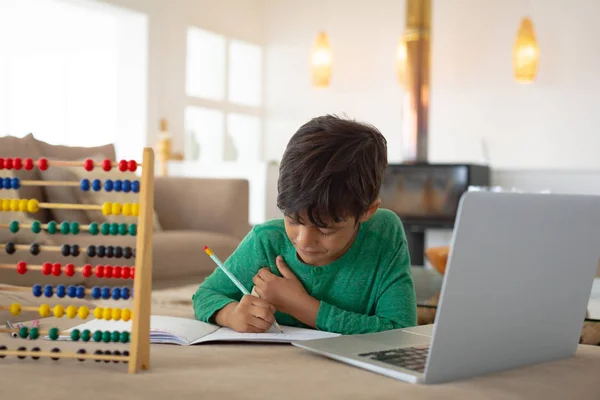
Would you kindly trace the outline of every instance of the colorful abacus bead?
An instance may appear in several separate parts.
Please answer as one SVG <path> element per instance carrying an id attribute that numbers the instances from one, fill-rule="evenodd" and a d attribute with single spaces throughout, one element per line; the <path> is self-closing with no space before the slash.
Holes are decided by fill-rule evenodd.
<path id="1" fill-rule="evenodd" d="M 18 233 L 19 229 L 19 222 L 17 221 L 11 221 L 9 225 L 9 229 L 11 233 Z"/>
<path id="2" fill-rule="evenodd" d="M 64 298 L 66 295 L 66 290 L 65 285 L 61 284 L 58 284 L 56 288 L 56 293 L 57 297 L 62 298 Z"/>
<path id="3" fill-rule="evenodd" d="M 63 221 L 60 226 L 60 232 L 61 234 L 66 235 L 70 233 L 70 226 L 69 222 L 65 221 Z"/>
<path id="4" fill-rule="evenodd" d="M 29 171 L 33 169 L 34 167 L 34 163 L 32 158 L 25 158 L 24 163 L 24 169 Z"/>
<path id="5" fill-rule="evenodd" d="M 37 200 L 33 199 L 29 199 L 28 201 L 27 199 L 27 211 L 30 213 L 35 213 L 39 211 L 39 203 Z"/>
<path id="6" fill-rule="evenodd" d="M 134 193 L 139 193 L 140 191 L 140 182 L 137 180 L 136 180 L 132 182 L 131 188 Z"/>
<path id="7" fill-rule="evenodd" d="M 122 190 L 125 193 L 127 193 L 131 191 L 131 181 L 126 179 L 126 180 L 123 181 Z"/>
<path id="8" fill-rule="evenodd" d="M 47 224 L 47 231 L 48 233 L 53 235 L 57 233 L 57 222 L 55 221 L 49 221 Z"/>
<path id="9" fill-rule="evenodd" d="M 49 298 L 53 296 L 53 294 L 54 294 L 52 285 L 48 284 L 44 286 L 44 296 Z"/>
<path id="10" fill-rule="evenodd" d="M 22 261 L 17 264 L 17 271 L 19 274 L 23 274 L 27 273 L 27 263 Z"/>
<path id="11" fill-rule="evenodd" d="M 41 297 L 43 292 L 40 284 L 34 284 L 32 287 L 32 292 L 33 296 L 37 297 Z"/>
<path id="12" fill-rule="evenodd" d="M 20 338 L 24 339 L 28 337 L 29 335 L 29 330 L 26 326 L 22 326 L 19 330 L 18 335 Z"/>
<path id="13" fill-rule="evenodd" d="M 83 276 L 86 277 L 91 277 L 92 275 L 92 266 L 89 264 L 87 264 L 83 266 L 81 271 Z"/>
<path id="14" fill-rule="evenodd" d="M 90 190 L 91 186 L 89 179 L 82 179 L 80 182 L 80 189 L 84 192 L 86 192 Z"/>
<path id="15" fill-rule="evenodd" d="M 33 221 L 31 225 L 31 231 L 34 233 L 39 234 L 41 231 L 41 225 L 40 221 L 36 221 L 38 220 L 34 221 Z"/>
<path id="16" fill-rule="evenodd" d="M 102 189 L 102 185 L 100 180 L 98 179 L 94 179 L 92 182 L 92 189 L 97 192 L 101 190 Z"/>
<path id="17" fill-rule="evenodd" d="M 83 165 L 85 170 L 88 171 L 92 171 L 94 168 L 94 162 L 93 160 L 88 158 L 88 159 L 85 160 Z"/>
<path id="18" fill-rule="evenodd" d="M 98 235 L 100 231 L 99 230 L 99 224 L 96 222 L 92 222 L 89 226 L 89 233 L 93 235 Z"/>
<path id="19" fill-rule="evenodd" d="M 120 160 L 118 166 L 119 170 L 122 172 L 126 172 L 128 168 L 128 164 L 126 160 Z"/>
<path id="20" fill-rule="evenodd" d="M 69 264 L 65 265 L 65 275 L 69 277 L 71 277 L 75 275 L 75 266 L 72 264 Z"/>
<path id="21" fill-rule="evenodd" d="M 104 159 L 102 162 L 102 166 L 103 170 L 107 172 L 111 170 L 112 168 L 112 161 L 109 159 Z"/>
<path id="22" fill-rule="evenodd" d="M 19 315 L 21 311 L 21 307 L 19 303 L 12 303 L 10 306 L 10 312 L 13 316 L 17 316 Z"/>
<path id="23" fill-rule="evenodd" d="M 138 166 L 136 161 L 134 160 L 130 160 L 128 163 L 128 168 L 130 172 L 135 172 L 137 170 L 137 166 Z"/>
<path id="24" fill-rule="evenodd" d="M 123 183 L 122 180 L 118 179 L 114 181 L 114 190 L 117 192 L 121 192 L 123 187 Z"/>
<path id="25" fill-rule="evenodd" d="M 32 327 L 30 330 L 29 335 L 30 339 L 35 340 L 39 338 L 39 328 L 37 327 Z"/>
<path id="26" fill-rule="evenodd" d="M 6 253 L 13 255 L 16 251 L 16 247 L 14 243 L 13 242 L 9 242 L 5 244 L 5 249 Z"/>
<path id="27" fill-rule="evenodd" d="M 38 159 L 37 165 L 40 170 L 43 171 L 47 170 L 49 166 L 47 158 L 41 157 L 43 158 Z"/>
<path id="28" fill-rule="evenodd" d="M 52 266 L 52 275 L 55 276 L 60 276 L 62 273 L 62 267 L 60 263 L 54 263 Z"/>
<path id="29" fill-rule="evenodd" d="M 36 243 L 34 243 L 30 245 L 30 253 L 33 255 L 39 255 L 40 251 L 40 245 Z"/>

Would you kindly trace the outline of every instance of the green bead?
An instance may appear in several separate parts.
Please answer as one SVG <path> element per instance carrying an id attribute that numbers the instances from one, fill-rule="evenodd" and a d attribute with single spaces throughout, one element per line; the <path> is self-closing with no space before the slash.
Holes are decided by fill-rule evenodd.
<path id="1" fill-rule="evenodd" d="M 41 223 L 38 221 L 33 221 L 31 225 L 31 230 L 32 232 L 37 234 L 41 232 Z"/>
<path id="2" fill-rule="evenodd" d="M 123 343 L 128 343 L 130 338 L 129 333 L 130 332 L 122 331 L 120 335 L 120 342 Z"/>
<path id="3" fill-rule="evenodd" d="M 99 232 L 98 223 L 96 222 L 92 222 L 89 227 L 89 230 L 90 234 L 95 235 L 97 235 Z"/>
<path id="4" fill-rule="evenodd" d="M 102 235 L 109 235 L 110 231 L 110 224 L 108 223 L 102 223 L 100 228 Z"/>
<path id="5" fill-rule="evenodd" d="M 19 230 L 19 222 L 17 221 L 11 221 L 9 227 L 10 232 L 13 233 L 17 233 Z"/>
<path id="6" fill-rule="evenodd" d="M 28 328 L 24 326 L 19 329 L 19 337 L 24 339 L 27 338 L 28 334 Z"/>
<path id="7" fill-rule="evenodd" d="M 47 230 L 49 234 L 55 234 L 57 231 L 57 223 L 54 221 L 50 221 L 47 226 Z"/>
<path id="8" fill-rule="evenodd" d="M 59 335 L 59 329 L 54 327 L 49 330 L 49 336 L 51 340 L 57 340 Z"/>
<path id="9" fill-rule="evenodd" d="M 118 227 L 119 235 L 123 235 L 121 236 L 127 235 L 128 231 L 128 229 L 127 224 L 123 223 L 120 223 Z"/>
<path id="10" fill-rule="evenodd" d="M 35 327 L 32 327 L 29 333 L 29 337 L 33 340 L 37 339 L 39 336 L 39 328 Z"/>
<path id="11" fill-rule="evenodd" d="M 111 341 L 114 342 L 119 342 L 120 340 L 120 332 L 118 331 L 113 331 L 111 334 Z"/>
<path id="12" fill-rule="evenodd" d="M 69 222 L 63 221 L 60 226 L 60 230 L 61 234 L 65 235 L 69 234 L 70 230 L 69 228 L 70 228 Z"/>
<path id="13" fill-rule="evenodd" d="M 119 230 L 119 225 L 116 223 L 112 223 L 110 226 L 110 234 L 113 235 L 113 236 L 118 234 Z"/>
<path id="14" fill-rule="evenodd" d="M 100 342 L 102 339 L 102 331 L 98 330 L 95 330 L 93 334 L 93 340 L 96 342 Z"/>
<path id="15" fill-rule="evenodd" d="M 71 331 L 71 340 L 74 341 L 78 341 L 80 338 L 80 331 L 77 329 L 75 329 Z"/>
<path id="16" fill-rule="evenodd" d="M 87 342 L 89 341 L 91 337 L 91 333 L 90 330 L 86 329 L 82 331 L 81 336 L 81 340 L 85 342 Z"/>
<path id="17" fill-rule="evenodd" d="M 79 224 L 78 222 L 71 222 L 70 229 L 70 230 L 72 234 L 76 234 L 80 233 L 80 229 Z"/>
<path id="18" fill-rule="evenodd" d="M 109 331 L 105 331 L 104 333 L 103 331 L 102 338 L 103 342 L 108 343 L 111 341 L 111 332 Z"/>
<path id="19" fill-rule="evenodd" d="M 135 224 L 130 224 L 129 229 L 129 234 L 132 236 L 136 236 L 137 232 L 137 225 Z"/>

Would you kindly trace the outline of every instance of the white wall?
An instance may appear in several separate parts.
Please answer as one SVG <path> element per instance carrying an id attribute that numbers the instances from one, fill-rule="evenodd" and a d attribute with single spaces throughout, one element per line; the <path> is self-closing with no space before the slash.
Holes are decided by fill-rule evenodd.
<path id="1" fill-rule="evenodd" d="M 403 1 L 382 0 L 375 2 L 352 0 L 308 0 L 300 2 L 291 0 L 267 0 L 265 4 L 265 17 L 267 46 L 266 123 L 264 153 L 267 160 L 279 160 L 289 139 L 299 126 L 313 117 L 329 113 L 346 114 L 350 117 L 372 123 L 379 128 L 388 140 L 390 161 L 398 161 L 401 154 L 402 108 L 403 91 L 396 82 L 394 53 L 404 25 L 405 6 Z M 332 85 L 324 90 L 311 87 L 309 64 L 310 52 L 319 29 L 328 33 L 333 55 Z"/>

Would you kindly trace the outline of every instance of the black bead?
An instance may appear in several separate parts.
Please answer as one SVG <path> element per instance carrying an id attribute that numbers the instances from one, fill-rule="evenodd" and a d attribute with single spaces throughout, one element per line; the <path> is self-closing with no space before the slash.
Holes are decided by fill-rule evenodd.
<path id="1" fill-rule="evenodd" d="M 90 257 L 94 257 L 96 254 L 96 250 L 95 246 L 91 245 L 87 247 L 87 251 L 86 251 L 88 256 Z"/>
<path id="2" fill-rule="evenodd" d="M 54 348 L 50 351 L 53 353 L 60 353 L 60 349 L 58 348 Z M 51 357 L 53 361 L 54 360 L 59 360 L 59 357 Z"/>
<path id="3" fill-rule="evenodd" d="M 123 254 L 124 258 L 129 259 L 132 257 L 132 248 L 130 247 L 125 247 L 123 251 Z"/>
<path id="4" fill-rule="evenodd" d="M 129 357 L 129 351 L 125 350 L 123 353 L 123 356 Z M 128 360 L 124 360 L 126 361 L 122 361 L 127 364 L 128 362 Z"/>
<path id="5" fill-rule="evenodd" d="M 40 252 L 40 245 L 36 243 L 32 243 L 30 247 L 30 251 L 32 255 L 38 255 Z"/>
<path id="6" fill-rule="evenodd" d="M 66 244 L 65 244 L 61 246 L 61 252 L 64 257 L 69 256 L 70 252 L 70 245 Z"/>
<path id="7" fill-rule="evenodd" d="M 114 249 L 114 256 L 115 258 L 119 258 L 123 257 L 123 251 L 122 247 L 118 246 L 117 245 Z"/>
<path id="8" fill-rule="evenodd" d="M 106 350 L 105 352 L 104 350 L 104 355 L 111 356 L 109 355 L 113 355 L 112 354 L 110 350 Z M 106 363 L 108 363 L 112 360 L 106 359 L 103 361 Z"/>
<path id="9" fill-rule="evenodd" d="M 77 354 L 81 354 L 84 355 L 86 354 L 86 350 L 84 349 L 79 349 L 77 352 Z M 83 362 L 84 361 L 86 360 L 83 358 L 78 358 L 78 360 Z"/>
<path id="10" fill-rule="evenodd" d="M 106 250 L 105 246 L 101 245 L 97 247 L 97 256 L 100 257 L 105 257 L 106 255 Z"/>
<path id="11" fill-rule="evenodd" d="M 116 350 L 113 353 L 114 356 L 119 356 L 121 355 L 120 351 Z M 118 360 L 114 360 L 113 359 L 114 363 L 119 363 L 119 361 Z"/>
<path id="12" fill-rule="evenodd" d="M 27 350 L 26 347 L 21 346 L 21 347 L 18 348 L 17 351 L 22 352 L 26 351 Z M 20 359 L 23 359 L 27 356 L 21 355 L 16 356 Z"/>
<path id="13" fill-rule="evenodd" d="M 112 258 L 114 255 L 114 250 L 113 246 L 107 246 L 106 249 L 106 257 L 108 258 Z"/>
<path id="14" fill-rule="evenodd" d="M 135 259 L 136 255 L 136 248 L 133 248 L 133 256 Z"/>
<path id="15" fill-rule="evenodd" d="M 70 255 L 75 257 L 79 256 L 80 252 L 80 248 L 79 245 L 75 244 L 73 245 L 71 245 L 70 251 Z"/>
<path id="16" fill-rule="evenodd" d="M 39 352 L 42 350 L 38 347 L 35 347 L 30 351 L 35 352 Z M 32 359 L 37 360 L 41 359 L 40 358 L 39 356 L 32 356 Z"/>
<path id="17" fill-rule="evenodd" d="M 13 242 L 9 242 L 5 244 L 5 249 L 8 254 L 13 254 L 16 252 L 16 248 L 14 243 Z"/>
<path id="18" fill-rule="evenodd" d="M 94 353 L 94 355 L 103 355 L 103 351 L 101 350 L 96 350 Z M 96 362 L 100 362 L 102 360 L 96 359 L 95 360 Z"/>
<path id="19" fill-rule="evenodd" d="M 7 348 L 5 345 L 0 345 L 0 351 L 4 351 L 8 349 Z M 5 355 L 0 355 L 0 359 L 2 359 L 6 357 Z"/>

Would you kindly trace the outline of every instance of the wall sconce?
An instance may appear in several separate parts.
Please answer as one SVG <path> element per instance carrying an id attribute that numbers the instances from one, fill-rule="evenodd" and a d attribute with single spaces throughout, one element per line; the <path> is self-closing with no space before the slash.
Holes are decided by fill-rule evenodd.
<path id="1" fill-rule="evenodd" d="M 320 32 L 317 37 L 312 50 L 311 61 L 312 84 L 316 87 L 325 87 L 329 86 L 331 77 L 332 63 L 332 58 L 331 49 L 328 38 L 325 32 Z"/>
<path id="2" fill-rule="evenodd" d="M 522 83 L 529 83 L 533 82 L 536 76 L 539 58 L 539 48 L 535 36 L 535 34 L 532 22 L 529 18 L 523 18 L 520 25 L 514 47 L 513 61 L 514 75 L 517 82 Z"/>
<path id="3" fill-rule="evenodd" d="M 406 80 L 407 58 L 407 52 L 406 35 L 402 35 L 399 41 L 396 52 L 396 66 L 397 78 L 400 85 L 404 88 L 406 87 Z"/>

